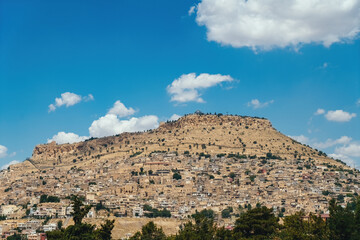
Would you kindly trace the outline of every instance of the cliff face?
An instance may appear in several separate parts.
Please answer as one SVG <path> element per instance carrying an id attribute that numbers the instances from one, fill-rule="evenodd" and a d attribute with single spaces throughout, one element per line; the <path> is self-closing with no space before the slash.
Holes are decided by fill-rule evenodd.
<path id="1" fill-rule="evenodd" d="M 58 145 L 54 142 L 49 144 L 39 145 L 35 147 L 31 160 L 38 167 L 48 167 L 72 165 L 81 162 L 102 158 L 125 158 L 135 153 L 149 154 L 154 151 L 182 152 L 214 154 L 229 153 L 248 155 L 256 155 L 260 157 L 270 153 L 277 155 L 285 159 L 290 158 L 301 158 L 306 159 L 310 158 L 322 161 L 332 161 L 316 151 L 293 140 L 274 129 L 270 121 L 266 119 L 247 117 L 223 115 L 203 115 L 191 114 L 183 117 L 176 121 L 163 123 L 157 129 L 139 133 L 124 133 L 116 136 L 94 139 L 79 143 Z"/>

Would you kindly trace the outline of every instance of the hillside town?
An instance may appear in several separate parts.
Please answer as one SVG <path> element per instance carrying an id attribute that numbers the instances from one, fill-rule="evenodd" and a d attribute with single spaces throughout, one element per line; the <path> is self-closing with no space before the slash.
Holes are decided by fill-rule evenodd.
<path id="1" fill-rule="evenodd" d="M 0 171 L 0 236 L 4 238 L 16 234 L 24 234 L 30 239 L 45 239 L 44 233 L 69 225 L 73 211 L 71 203 L 72 196 L 79 196 L 85 204 L 93 206 L 84 219 L 99 224 L 108 217 L 114 218 L 118 224 L 133 219 L 165 219 L 174 220 L 177 225 L 195 213 L 206 209 L 214 211 L 218 226 L 231 226 L 242 212 L 258 206 L 267 206 L 278 217 L 288 216 L 299 211 L 318 214 L 326 218 L 330 199 L 334 198 L 344 206 L 360 193 L 360 174 L 358 170 L 350 168 L 341 161 L 328 158 L 325 153 L 299 143 L 275 130 L 269 121 L 265 119 L 217 114 L 209 114 L 195 113 L 167 123 L 162 123 L 158 129 L 137 133 L 126 133 L 116 136 L 89 140 L 79 143 L 58 145 L 54 142 L 36 146 L 31 158 Z M 118 233 L 117 238 L 126 238 L 135 233 L 130 231 Z M 175 233 L 176 227 L 171 227 L 171 234 Z M 114 231 L 118 231 L 116 223 Z"/>
<path id="2" fill-rule="evenodd" d="M 225 154 L 209 155 L 203 153 L 192 155 L 188 153 L 163 153 L 155 152 L 145 156 L 139 154 L 120 161 L 100 161 L 91 168 L 85 169 L 73 167 L 66 173 L 59 172 L 55 169 L 47 169 L 36 175 L 29 173 L 18 176 L 11 168 L 1 171 L 2 192 L 0 216 L 8 220 L 0 222 L 0 234 L 5 237 L 18 232 L 28 235 L 28 239 L 42 239 L 40 232 L 52 231 L 58 227 L 56 223 L 48 224 L 50 218 L 67 220 L 71 215 L 70 195 L 83 196 L 86 204 L 94 205 L 86 218 L 102 218 L 112 215 L 118 218 L 135 217 L 151 217 L 155 210 L 160 213 L 166 211 L 167 215 L 157 216 L 185 219 L 191 214 L 204 209 L 211 209 L 219 216 L 217 221 L 222 222 L 222 212 L 229 208 L 239 210 L 260 204 L 272 208 L 276 215 L 282 216 L 301 211 L 324 214 L 330 198 L 336 198 L 344 203 L 360 193 L 360 173 L 355 170 L 349 170 L 333 165 L 318 165 L 312 159 L 304 160 L 298 159 L 286 160 L 268 153 L 267 157 L 257 158 L 250 156 Z"/>

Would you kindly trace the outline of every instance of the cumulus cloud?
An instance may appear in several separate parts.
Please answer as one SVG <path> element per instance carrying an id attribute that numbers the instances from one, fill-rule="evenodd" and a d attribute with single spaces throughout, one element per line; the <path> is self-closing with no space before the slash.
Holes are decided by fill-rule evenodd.
<path id="1" fill-rule="evenodd" d="M 179 102 L 181 103 L 193 101 L 200 103 L 206 102 L 201 98 L 201 93 L 198 92 L 200 90 L 215 86 L 223 82 L 229 82 L 234 81 L 232 77 L 228 75 L 214 74 L 215 75 L 204 73 L 197 76 L 194 72 L 189 74 L 185 74 L 176 79 L 167 87 L 167 91 L 171 96 L 171 101 Z"/>
<path id="2" fill-rule="evenodd" d="M 157 116 L 151 115 L 141 117 L 137 118 L 133 117 L 128 120 L 121 120 L 121 117 L 125 117 L 134 114 L 135 110 L 131 107 L 127 108 L 121 101 L 116 101 L 113 106 L 108 112 L 107 114 L 92 122 L 91 126 L 89 128 L 89 136 L 80 136 L 74 133 L 59 132 L 50 139 L 47 139 L 48 143 L 54 141 L 59 144 L 69 143 L 73 143 L 83 141 L 91 137 L 102 137 L 116 135 L 125 132 L 134 132 L 147 130 L 159 127 L 159 121 Z"/>
<path id="3" fill-rule="evenodd" d="M 72 133 L 58 132 L 57 134 L 52 137 L 52 138 L 47 140 L 48 143 L 55 141 L 58 144 L 72 143 L 84 141 L 90 137 L 84 136 L 80 136 L 74 133 Z"/>
<path id="4" fill-rule="evenodd" d="M 360 144 L 354 142 L 352 138 L 347 136 L 343 136 L 339 138 L 334 140 L 332 139 L 327 139 L 326 141 L 322 142 L 317 142 L 316 139 L 310 139 L 310 138 L 303 135 L 298 135 L 300 136 L 288 136 L 291 138 L 301 143 L 310 145 L 315 148 L 321 149 L 321 150 L 330 148 L 336 146 L 333 152 L 333 153 L 327 155 L 335 159 L 339 159 L 351 166 L 354 166 L 355 160 L 352 158 L 360 157 Z"/>
<path id="5" fill-rule="evenodd" d="M 288 46 L 297 48 L 303 44 L 315 43 L 322 44 L 327 47 L 335 43 L 343 43 L 356 38 L 360 29 L 360 1 L 356 0 L 244 0 L 229 0 L 225 1 L 217 0 L 202 0 L 197 6 L 197 15 L 196 20 L 199 25 L 206 27 L 208 40 L 235 47 L 249 47 L 253 49 L 261 49 L 268 50 L 277 47 L 283 48 Z"/>
<path id="6" fill-rule="evenodd" d="M 0 158 L 3 158 L 7 156 L 7 149 L 8 151 L 7 147 L 6 147 L 2 145 L 0 145 Z"/>
<path id="7" fill-rule="evenodd" d="M 274 101 L 275 100 L 271 100 L 266 102 L 261 103 L 258 99 L 255 99 L 251 100 L 249 103 L 248 101 L 248 105 L 247 103 L 248 107 L 251 107 L 255 109 L 267 107 L 268 105 L 273 103 Z"/>
<path id="8" fill-rule="evenodd" d="M 12 161 L 2 166 L 0 169 L 1 170 L 7 169 L 9 166 L 14 164 L 21 163 L 19 161 L 15 160 Z"/>
<path id="9" fill-rule="evenodd" d="M 315 115 L 321 115 L 325 113 L 325 110 L 320 108 L 318 109 L 317 110 L 314 114 Z"/>
<path id="10" fill-rule="evenodd" d="M 140 117 L 139 118 L 133 117 L 128 120 L 121 120 L 122 117 L 133 115 L 136 111 L 131 107 L 127 108 L 121 101 L 117 100 L 105 116 L 101 117 L 93 122 L 89 128 L 89 132 L 91 137 L 100 137 L 116 135 L 125 132 L 134 132 L 147 130 L 159 127 L 159 120 L 157 116 L 151 115 Z"/>
<path id="11" fill-rule="evenodd" d="M 360 157 L 360 146 L 359 142 L 352 141 L 343 137 L 344 138 L 343 145 L 335 148 L 334 153 L 330 154 L 329 155 L 329 156 L 335 158 L 333 159 L 338 159 L 342 160 L 348 164 L 348 165 L 353 166 L 355 165 L 355 159 Z"/>
<path id="12" fill-rule="evenodd" d="M 138 118 L 134 117 L 128 120 L 120 120 L 116 115 L 112 114 L 107 114 L 99 119 L 94 121 L 90 127 L 89 132 L 92 137 L 101 137 L 114 135 L 119 134 L 125 132 L 133 132 L 142 131 L 155 128 L 159 126 L 158 117 L 153 115 L 145 116 Z"/>
<path id="13" fill-rule="evenodd" d="M 336 145 L 343 144 L 347 144 L 351 142 L 352 138 L 347 136 L 343 136 L 339 138 L 334 140 L 332 139 L 328 139 L 324 142 L 315 142 L 313 145 L 314 147 L 322 149 L 328 148 Z"/>
<path id="14" fill-rule="evenodd" d="M 87 101 L 85 102 L 89 101 L 93 101 L 94 100 L 94 96 L 91 94 L 86 95 L 88 96 L 83 97 L 84 101 Z"/>
<path id="15" fill-rule="evenodd" d="M 118 101 L 115 102 L 113 106 L 108 112 L 108 114 L 111 114 L 116 115 L 121 118 L 122 117 L 133 115 L 135 112 L 135 110 L 134 109 L 130 107 L 131 108 L 126 108 L 126 106 L 118 100 Z"/>
<path id="16" fill-rule="evenodd" d="M 335 153 L 338 154 L 340 154 L 352 157 L 360 157 L 360 144 L 353 142 L 355 143 L 351 143 L 345 146 L 339 147 L 335 149 Z"/>
<path id="17" fill-rule="evenodd" d="M 342 122 L 347 122 L 351 120 L 353 118 L 357 116 L 355 115 L 357 114 L 353 113 L 346 112 L 342 110 L 336 110 L 334 111 L 329 111 L 325 114 L 325 118 L 329 121 Z"/>
<path id="18" fill-rule="evenodd" d="M 94 100 L 94 98 L 92 94 L 86 95 L 88 96 L 83 97 L 74 93 L 68 92 L 64 92 L 66 93 L 62 93 L 60 98 L 55 98 L 55 103 L 49 105 L 49 112 L 55 111 L 56 109 L 57 108 L 63 106 L 69 107 L 81 102 L 82 101 L 89 101 Z"/>
<path id="19" fill-rule="evenodd" d="M 309 138 L 303 135 L 298 135 L 300 136 L 288 136 L 291 138 L 301 143 L 305 144 L 309 144 L 310 141 Z"/>
<path id="20" fill-rule="evenodd" d="M 195 6 L 191 6 L 188 12 L 189 17 L 190 16 L 195 13 L 195 9 L 196 7 Z"/>
<path id="21" fill-rule="evenodd" d="M 173 114 L 170 118 L 169 120 L 174 121 L 179 120 L 177 119 L 181 118 L 181 116 L 176 114 Z"/>

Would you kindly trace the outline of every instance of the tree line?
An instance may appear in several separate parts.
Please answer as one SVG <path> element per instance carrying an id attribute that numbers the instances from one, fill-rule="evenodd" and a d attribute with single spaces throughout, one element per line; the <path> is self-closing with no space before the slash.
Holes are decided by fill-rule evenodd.
<path id="1" fill-rule="evenodd" d="M 187 222 L 181 225 L 177 234 L 169 236 L 166 235 L 161 227 L 159 227 L 152 221 L 142 227 L 142 229 L 133 235 L 129 240 L 235 240 L 266 240 L 270 239 L 277 240 L 360 240 L 360 196 L 343 207 L 333 198 L 329 203 L 329 218 L 324 220 L 321 216 L 314 214 L 307 216 L 302 212 L 298 212 L 292 215 L 284 217 L 280 224 L 280 218 L 275 215 L 273 209 L 258 205 L 255 208 L 249 209 L 238 217 L 232 227 L 219 227 L 214 220 L 215 216 L 212 210 L 204 210 L 193 214 Z M 47 233 L 48 240 L 58 239 L 81 240 L 79 239 L 111 240 L 111 232 L 114 226 L 114 221 L 107 220 L 100 228 L 96 229 L 94 225 L 82 223 L 82 220 L 90 209 L 90 206 L 84 206 L 79 198 L 74 197 L 73 202 L 73 217 L 75 224 L 63 229 L 58 230 Z"/>

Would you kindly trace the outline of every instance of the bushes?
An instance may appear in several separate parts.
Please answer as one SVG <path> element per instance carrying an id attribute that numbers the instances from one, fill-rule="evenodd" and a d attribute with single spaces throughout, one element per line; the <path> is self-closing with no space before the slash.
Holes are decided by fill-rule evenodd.
<path id="1" fill-rule="evenodd" d="M 206 154 L 202 152 L 199 154 L 199 159 L 202 157 L 209 158 L 212 156 L 210 154 Z"/>
<path id="2" fill-rule="evenodd" d="M 246 159 L 248 157 L 245 155 L 240 155 L 239 153 L 235 154 L 229 153 L 227 157 L 230 158 L 242 159 Z"/>
<path id="3" fill-rule="evenodd" d="M 277 159 L 282 160 L 280 156 L 274 155 L 273 154 L 269 152 L 269 153 L 266 154 L 266 158 L 269 159 Z"/>
<path id="4" fill-rule="evenodd" d="M 134 154 L 130 155 L 130 158 L 135 157 L 141 154 L 143 152 L 135 152 Z"/>
<path id="5" fill-rule="evenodd" d="M 228 176 L 229 178 L 234 179 L 236 176 L 237 175 L 233 172 L 231 172 Z"/>
<path id="6" fill-rule="evenodd" d="M 173 179 L 178 180 L 179 180 L 183 177 L 179 174 L 181 173 L 175 172 L 173 175 Z"/>
<path id="7" fill-rule="evenodd" d="M 110 212 L 110 209 L 103 205 L 101 201 L 100 203 L 97 203 L 95 207 L 96 211 L 105 210 L 109 212 Z"/>
<path id="8" fill-rule="evenodd" d="M 145 216 L 151 218 L 161 217 L 166 218 L 170 218 L 171 216 L 171 215 L 170 211 L 165 209 L 165 208 L 162 210 L 155 209 L 148 205 L 144 205 L 144 211 L 146 211 Z"/>
<path id="9" fill-rule="evenodd" d="M 232 211 L 233 213 L 233 208 L 231 207 L 229 207 L 225 209 L 221 212 L 222 218 L 230 218 L 231 216 Z"/>
<path id="10" fill-rule="evenodd" d="M 60 202 L 60 198 L 59 198 L 55 196 L 53 196 L 41 195 L 40 199 L 40 203 L 55 202 Z"/>
<path id="11" fill-rule="evenodd" d="M 208 218 L 213 219 L 215 216 L 215 214 L 213 210 L 209 209 L 205 209 L 199 212 L 197 210 L 196 213 L 192 215 L 192 218 L 196 219 L 197 218 Z"/>

